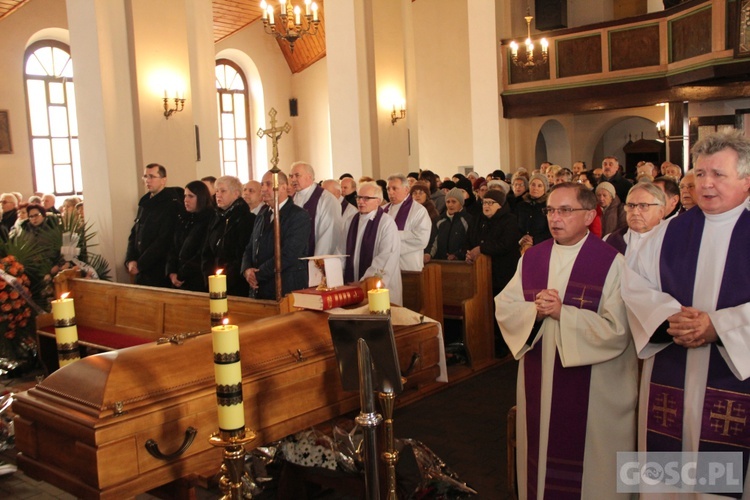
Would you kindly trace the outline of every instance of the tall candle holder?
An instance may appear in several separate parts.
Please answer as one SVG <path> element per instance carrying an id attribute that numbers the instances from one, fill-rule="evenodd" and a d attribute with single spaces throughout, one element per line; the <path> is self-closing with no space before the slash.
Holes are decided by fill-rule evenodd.
<path id="1" fill-rule="evenodd" d="M 390 389 L 385 391 L 379 392 L 379 398 L 383 414 L 386 450 L 383 451 L 382 456 L 387 468 L 387 500 L 398 500 L 396 485 L 396 465 L 399 459 L 399 453 L 395 446 L 393 426 L 393 414 L 395 405 L 396 395 L 394 391 Z"/>
<path id="2" fill-rule="evenodd" d="M 233 432 L 219 431 L 212 434 L 209 438 L 209 442 L 213 447 L 223 447 L 223 462 L 220 470 L 222 474 L 219 480 L 219 487 L 223 495 L 221 500 L 239 500 L 252 497 L 243 492 L 243 478 L 250 478 L 244 468 L 246 451 L 244 445 L 256 439 L 256 433 L 246 427 L 241 431 Z"/>

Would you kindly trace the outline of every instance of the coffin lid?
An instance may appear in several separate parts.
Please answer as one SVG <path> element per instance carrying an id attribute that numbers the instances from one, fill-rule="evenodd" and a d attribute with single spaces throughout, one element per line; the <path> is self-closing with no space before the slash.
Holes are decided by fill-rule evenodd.
<path id="1" fill-rule="evenodd" d="M 63 367 L 49 376 L 34 389 L 38 395 L 47 394 L 98 413 L 115 413 L 116 404 L 122 403 L 127 411 L 186 392 L 214 387 L 214 373 L 212 335 L 206 334 L 185 340 L 181 345 L 170 343 L 160 344 L 152 343 L 90 356 Z M 238 325 L 243 379 L 292 365 L 300 360 L 333 353 L 326 313 L 315 311 L 298 311 Z"/>

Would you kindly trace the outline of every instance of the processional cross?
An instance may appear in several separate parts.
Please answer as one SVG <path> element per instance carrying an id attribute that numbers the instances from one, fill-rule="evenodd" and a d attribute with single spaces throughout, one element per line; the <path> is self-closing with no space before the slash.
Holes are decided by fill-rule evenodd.
<path id="1" fill-rule="evenodd" d="M 277 165 L 278 163 L 278 141 L 280 140 L 283 133 L 289 133 L 291 126 L 287 121 L 282 127 L 277 128 L 276 125 L 277 121 L 276 119 L 277 111 L 273 107 L 269 112 L 271 128 L 265 129 L 260 128 L 257 132 L 257 136 L 262 139 L 265 136 L 269 136 L 272 141 L 272 156 L 270 161 L 273 166 L 272 171 L 278 169 Z"/>

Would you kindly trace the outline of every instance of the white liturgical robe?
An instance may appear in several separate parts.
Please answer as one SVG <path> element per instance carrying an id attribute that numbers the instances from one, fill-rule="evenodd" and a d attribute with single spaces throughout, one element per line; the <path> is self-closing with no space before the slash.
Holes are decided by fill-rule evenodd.
<path id="1" fill-rule="evenodd" d="M 519 498 L 528 498 L 527 484 L 528 432 L 539 432 L 537 498 L 543 498 L 547 464 L 547 450 L 552 414 L 552 394 L 555 359 L 557 353 L 564 368 L 591 365 L 591 371 L 581 490 L 582 498 L 628 498 L 616 492 L 616 452 L 621 451 L 634 451 L 636 446 L 636 409 L 638 374 L 637 360 L 620 292 L 620 277 L 626 263 L 619 253 L 609 268 L 597 313 L 563 303 L 559 321 L 549 317 L 545 318 L 531 347 L 526 344 L 536 320 L 536 303 L 524 299 L 522 273 L 525 257 L 521 258 L 515 275 L 503 291 L 495 298 L 496 318 L 511 353 L 520 361 L 517 382 L 517 463 Z M 524 377 L 525 354 L 532 349 L 541 349 L 542 369 L 539 430 L 526 430 L 526 389 Z M 553 245 L 550 259 L 547 288 L 559 290 L 560 298 L 564 297 L 574 263 L 586 238 L 593 237 L 590 233 L 573 246 Z"/>
<path id="2" fill-rule="evenodd" d="M 750 377 L 750 302 L 716 311 L 716 307 L 725 266 L 732 264 L 727 262 L 727 254 L 734 226 L 741 215 L 748 207 L 747 203 L 722 214 L 705 214 L 706 219 L 699 250 L 693 297 L 693 307 L 708 313 L 722 344 L 719 348 L 722 357 L 734 375 L 741 381 Z M 670 316 L 680 311 L 680 302 L 662 290 L 659 261 L 666 231 L 671 222 L 659 226 L 654 234 L 644 242 L 632 264 L 633 268 L 624 274 L 622 286 L 633 336 L 639 357 L 644 360 L 639 401 L 639 450 L 646 450 L 646 443 L 649 391 L 655 355 L 669 344 L 649 342 L 654 332 Z M 682 451 L 699 451 L 703 407 L 709 364 L 710 346 L 688 349 L 685 371 Z M 744 477 L 744 499 L 750 499 L 750 477 Z M 728 498 L 724 496 L 704 494 L 689 497 L 708 499 Z M 643 498 L 684 498 L 677 495 L 649 495 Z M 746 249 L 745 258 L 750 260 L 750 249 Z"/>
<path id="3" fill-rule="evenodd" d="M 399 265 L 400 245 L 399 232 L 394 221 L 385 214 L 381 217 L 376 236 L 372 262 L 363 275 L 359 276 L 359 265 L 360 247 L 368 221 L 375 217 L 377 209 L 367 214 L 359 214 L 346 220 L 343 235 L 347 235 L 352 222 L 355 218 L 359 217 L 358 230 L 353 260 L 354 278 L 358 281 L 369 277 L 378 276 L 382 279 L 384 288 L 389 290 L 391 304 L 403 305 L 401 271 Z"/>
<path id="4" fill-rule="evenodd" d="M 342 253 L 344 246 L 344 240 L 341 239 L 343 222 L 341 214 L 341 206 L 334 196 L 329 192 L 324 190 L 321 194 L 317 207 L 313 224 L 315 235 L 315 250 L 310 249 L 311 255 L 333 255 Z M 293 200 L 296 205 L 302 207 L 310 198 L 316 185 L 314 184 L 306 188 L 295 193 Z"/>
<path id="5" fill-rule="evenodd" d="M 403 230 L 399 231 L 401 243 L 401 255 L 400 262 L 401 270 L 408 271 L 421 271 L 424 266 L 424 257 L 425 249 L 429 242 L 432 225 L 428 212 L 423 206 L 415 201 L 411 203 L 411 207 Z M 403 207 L 403 202 L 399 204 L 390 204 L 388 214 L 395 220 L 399 211 Z"/>

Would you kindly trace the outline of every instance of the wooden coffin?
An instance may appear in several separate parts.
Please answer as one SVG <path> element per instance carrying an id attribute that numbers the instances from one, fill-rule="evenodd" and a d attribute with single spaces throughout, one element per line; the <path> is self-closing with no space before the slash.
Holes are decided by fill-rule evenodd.
<path id="1" fill-rule="evenodd" d="M 120 498 L 133 496 L 191 474 L 218 471 L 222 453 L 208 444 L 209 434 L 218 430 L 211 335 L 203 335 L 186 340 L 182 345 L 154 343 L 93 355 L 58 370 L 33 389 L 19 395 L 13 406 L 19 467 L 29 476 L 47 481 L 81 498 Z M 325 312 L 299 311 L 239 325 L 246 426 L 259 434 L 252 447 L 276 440 L 358 408 L 358 394 L 342 392 Z M 402 370 L 413 364 L 404 396 L 434 384 L 439 372 L 440 341 L 436 322 L 394 327 Z M 190 426 L 198 431 L 193 442 L 182 455 L 166 460 L 153 457 L 146 449 L 146 441 L 154 439 L 162 453 L 169 454 L 180 448 Z"/>

